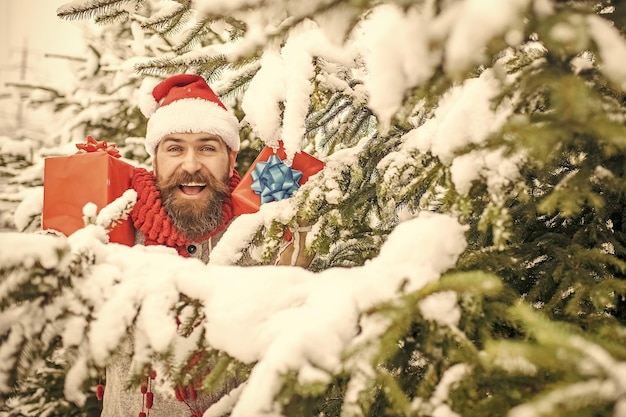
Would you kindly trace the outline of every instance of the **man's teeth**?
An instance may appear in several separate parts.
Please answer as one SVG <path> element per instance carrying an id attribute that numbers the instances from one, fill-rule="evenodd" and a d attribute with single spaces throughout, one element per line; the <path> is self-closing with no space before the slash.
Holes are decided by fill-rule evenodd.
<path id="1" fill-rule="evenodd" d="M 183 186 L 187 186 L 194 187 L 192 186 L 201 187 L 206 185 L 206 183 L 198 183 L 192 182 L 194 183 L 185 183 L 180 185 Z"/>

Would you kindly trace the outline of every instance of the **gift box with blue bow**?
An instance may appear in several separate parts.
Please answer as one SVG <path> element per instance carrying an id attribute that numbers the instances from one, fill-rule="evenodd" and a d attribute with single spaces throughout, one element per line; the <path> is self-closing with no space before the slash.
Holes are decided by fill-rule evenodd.
<path id="1" fill-rule="evenodd" d="M 277 201 L 291 197 L 308 178 L 321 170 L 324 165 L 320 160 L 304 152 L 299 152 L 295 154 L 292 165 L 286 163 L 286 156 L 281 141 L 278 148 L 266 146 L 258 156 L 233 192 L 232 197 L 235 215 L 257 212 L 261 204 Z"/>

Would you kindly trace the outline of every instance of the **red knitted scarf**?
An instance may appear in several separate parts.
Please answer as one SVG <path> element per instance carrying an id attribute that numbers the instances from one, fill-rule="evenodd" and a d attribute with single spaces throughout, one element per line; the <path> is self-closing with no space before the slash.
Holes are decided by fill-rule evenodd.
<path id="1" fill-rule="evenodd" d="M 134 172 L 130 186 L 137 192 L 137 201 L 130 214 L 134 227 L 145 236 L 145 245 L 163 245 L 174 248 L 182 256 L 189 257 L 186 248 L 192 242 L 177 230 L 162 204 L 160 192 L 156 186 L 154 173 L 138 167 Z M 222 208 L 223 222 L 220 226 L 203 237 L 198 242 L 206 240 L 223 230 L 229 224 L 233 217 L 233 210 L 231 194 L 241 179 L 238 173 L 235 169 L 229 183 L 229 195 L 225 198 Z"/>

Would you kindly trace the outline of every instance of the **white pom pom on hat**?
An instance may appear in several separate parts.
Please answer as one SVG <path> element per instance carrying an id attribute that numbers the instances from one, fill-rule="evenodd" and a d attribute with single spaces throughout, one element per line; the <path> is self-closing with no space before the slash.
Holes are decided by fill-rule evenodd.
<path id="1" fill-rule="evenodd" d="M 157 108 L 158 108 L 158 104 L 153 95 L 153 89 L 163 80 L 156 78 L 148 77 L 144 78 L 139 89 L 138 106 L 143 115 L 147 118 L 153 115 Z"/>
<path id="2" fill-rule="evenodd" d="M 190 74 L 181 74 L 167 78 L 152 87 L 149 82 L 145 82 L 140 89 L 139 108 L 148 119 L 145 146 L 149 155 L 154 156 L 156 148 L 161 139 L 167 135 L 174 133 L 207 133 L 219 135 L 231 150 L 238 151 L 240 147 L 239 128 L 239 122 L 232 112 L 230 112 L 201 76 Z M 147 92 L 152 88 L 151 94 Z"/>

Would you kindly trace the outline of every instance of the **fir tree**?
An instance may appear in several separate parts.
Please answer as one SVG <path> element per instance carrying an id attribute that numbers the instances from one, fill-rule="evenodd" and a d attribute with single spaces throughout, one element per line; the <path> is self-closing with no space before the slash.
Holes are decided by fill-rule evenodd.
<path id="1" fill-rule="evenodd" d="M 505 1 L 488 4 L 479 1 L 285 2 L 206 2 L 198 6 L 191 2 L 103 1 L 74 2 L 58 9 L 64 18 L 90 18 L 113 27 L 139 23 L 143 42 L 169 45 L 152 59 L 142 59 L 134 68 L 144 77 L 188 71 L 203 75 L 232 103 L 244 125 L 243 138 L 251 149 L 283 139 L 288 153 L 303 149 L 325 160 L 326 168 L 289 200 L 290 218 L 272 216 L 262 211 L 249 222 L 255 226 L 240 249 L 263 261 L 276 252 L 286 227 L 300 220 L 313 225 L 308 247 L 317 254 L 311 269 L 322 274 L 342 266 L 347 276 L 375 263 L 404 221 L 426 211 L 453 217 L 465 226 L 465 246 L 447 272 L 417 288 L 398 288 L 397 297 L 359 312 L 358 329 L 335 368 L 312 362 L 319 378 L 303 379 L 304 369 L 284 369 L 269 412 L 290 416 L 455 416 L 577 416 L 622 415 L 626 409 L 623 371 L 626 354 L 624 328 L 626 301 L 623 218 L 626 73 L 620 62 L 626 56 L 625 23 L 626 6 L 620 1 Z M 0 304 L 9 314 L 18 302 L 31 306 L 44 289 L 29 291 L 22 283 L 44 275 L 56 277 L 55 285 L 74 292 L 75 278 L 99 263 L 91 254 L 60 246 L 58 261 L 44 269 L 38 260 L 5 266 Z M 222 359 L 224 373 L 249 374 L 251 385 L 259 378 L 255 359 L 245 365 L 201 342 L 199 347 Z M 429 237 L 435 246 L 444 244 L 434 236 L 414 236 L 415 246 L 405 248 L 416 257 L 428 250 Z M 16 334 L 6 331 L 5 351 L 28 371 L 32 362 L 7 341 Z M 203 320 L 201 303 L 182 295 L 178 301 L 192 311 L 188 323 Z M 2 370 L 7 386 L 23 377 L 12 367 Z M 49 344 L 27 350 L 35 356 L 48 353 Z M 22 344 L 44 331 L 38 322 L 32 335 L 19 339 Z M 446 266 L 450 250 L 431 262 Z M 96 327 L 97 319 L 86 313 L 83 320 Z M 206 385 L 219 383 L 220 375 L 205 380 Z M 108 138 L 124 132 L 103 132 Z M 280 81 L 285 89 L 271 89 Z"/>

